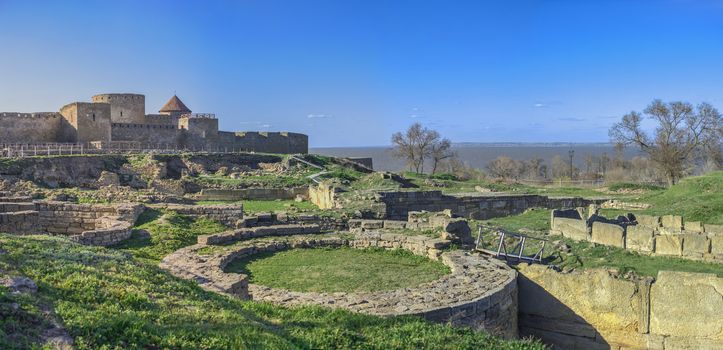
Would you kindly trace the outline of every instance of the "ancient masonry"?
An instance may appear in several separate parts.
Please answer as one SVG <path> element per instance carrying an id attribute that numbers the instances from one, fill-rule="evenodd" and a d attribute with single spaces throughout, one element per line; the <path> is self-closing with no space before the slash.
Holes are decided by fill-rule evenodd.
<path id="1" fill-rule="evenodd" d="M 598 244 L 613 246 L 645 254 L 673 256 L 694 260 L 703 260 L 717 262 L 723 261 L 723 226 L 719 225 L 706 224 L 695 221 L 685 221 L 683 217 L 672 215 L 658 216 L 631 214 L 614 219 L 610 219 L 597 215 L 595 206 L 590 206 L 586 213 L 585 207 L 574 210 L 553 210 L 551 214 L 551 233 L 559 234 L 572 239 L 592 242 Z"/>
<path id="2" fill-rule="evenodd" d="M 199 237 L 198 244 L 181 249 L 164 258 L 159 266 L 179 277 L 196 281 L 205 289 L 234 296 L 286 305 L 308 305 L 312 304 L 337 307 L 359 312 L 383 316 L 416 315 L 432 321 L 483 329 L 502 336 L 513 338 L 517 336 L 517 293 L 516 272 L 498 260 L 459 250 L 443 251 L 449 247 L 450 241 L 444 239 L 375 232 L 356 232 L 347 237 L 337 234 L 318 234 L 321 228 L 317 225 L 280 225 L 267 227 L 245 228 L 220 234 Z M 441 261 L 451 269 L 451 273 L 435 281 L 400 290 L 358 293 L 331 293 L 297 292 L 250 284 L 246 275 L 223 271 L 228 263 L 236 259 L 255 254 L 287 249 L 343 246 L 361 249 L 372 247 L 387 249 L 404 249 L 418 255 Z"/>
<path id="3" fill-rule="evenodd" d="M 158 114 L 145 114 L 145 95 L 120 93 L 94 95 L 91 102 L 73 102 L 62 107 L 59 112 L 44 112 L 30 113 L 0 112 L 0 143 L 32 145 L 55 143 L 81 144 L 90 149 L 138 148 L 149 149 L 183 149 L 217 151 L 248 151 L 274 153 L 308 153 L 308 135 L 286 132 L 235 132 L 219 131 L 218 120 L 212 113 L 194 113 L 175 95 L 161 108 Z"/>

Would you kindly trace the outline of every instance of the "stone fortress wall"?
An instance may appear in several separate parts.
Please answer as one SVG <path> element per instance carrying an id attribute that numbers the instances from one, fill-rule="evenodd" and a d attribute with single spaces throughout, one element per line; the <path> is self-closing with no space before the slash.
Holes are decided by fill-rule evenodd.
<path id="1" fill-rule="evenodd" d="M 723 262 L 723 226 L 707 224 L 694 221 L 685 221 L 682 216 L 670 215 L 662 216 L 640 215 L 630 215 L 612 220 L 596 215 L 594 205 L 587 212 L 583 207 L 576 210 L 552 210 L 551 215 L 551 233 L 559 234 L 572 239 L 587 241 L 599 244 L 613 246 L 646 254 L 673 256 L 694 260 L 702 260 L 718 262 Z"/>
<path id="2" fill-rule="evenodd" d="M 192 114 L 190 110 L 161 112 L 160 114 L 145 114 L 145 96 L 138 94 L 100 94 L 92 97 L 92 102 L 73 102 L 62 107 L 59 112 L 21 113 L 0 112 L 0 144 L 26 144 L 75 143 L 92 145 L 92 147 L 110 149 L 114 142 L 133 142 L 146 149 L 171 149 L 175 148 L 199 150 L 210 150 L 222 152 L 247 151 L 273 153 L 308 153 L 308 135 L 286 132 L 229 132 L 219 131 L 218 120 L 213 114 Z M 174 95 L 175 100 L 185 107 Z"/>

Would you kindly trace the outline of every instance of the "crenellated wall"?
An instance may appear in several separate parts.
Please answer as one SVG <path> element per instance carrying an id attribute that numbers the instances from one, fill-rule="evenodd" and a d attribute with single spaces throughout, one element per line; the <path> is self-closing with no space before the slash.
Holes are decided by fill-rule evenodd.
<path id="1" fill-rule="evenodd" d="M 308 135 L 284 132 L 227 132 L 219 131 L 218 121 L 213 114 L 187 114 L 181 115 L 145 114 L 145 96 L 137 94 L 100 94 L 92 97 L 92 102 L 73 102 L 62 107 L 59 113 L 46 112 L 42 113 L 0 113 L 0 143 L 14 143 L 33 144 L 50 143 L 129 142 L 138 142 L 141 149 L 155 149 L 176 148 L 220 152 L 231 152 L 248 151 L 270 153 L 308 153 Z M 103 149 L 111 149 L 115 147 L 103 147 Z"/>
<path id="2" fill-rule="evenodd" d="M 36 143 L 59 142 L 62 138 L 62 133 L 64 118 L 60 113 L 56 112 L 24 113 L 6 112 L 0 112 L 0 143 Z"/>

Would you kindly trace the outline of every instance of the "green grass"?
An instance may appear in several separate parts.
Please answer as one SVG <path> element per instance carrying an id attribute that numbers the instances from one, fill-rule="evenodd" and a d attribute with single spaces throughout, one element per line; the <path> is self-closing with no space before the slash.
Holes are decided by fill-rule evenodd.
<path id="1" fill-rule="evenodd" d="M 440 262 L 430 260 L 403 250 L 363 249 L 338 248 L 295 249 L 268 254 L 261 254 L 234 261 L 227 266 L 228 271 L 248 274 L 252 283 L 278 288 L 307 292 L 365 292 L 397 289 L 414 286 L 435 280 L 448 273 L 450 269 Z"/>
<path id="2" fill-rule="evenodd" d="M 193 282 L 178 279 L 157 267 L 155 262 L 134 258 L 133 254 L 106 248 L 81 246 L 61 237 L 0 235 L 0 244 L 8 253 L 0 255 L 0 270 L 9 275 L 21 274 L 32 278 L 39 286 L 38 293 L 20 304 L 20 310 L 7 317 L 7 302 L 17 300 L 18 296 L 9 295 L 5 289 L 0 289 L 0 349 L 31 349 L 42 326 L 33 310 L 43 303 L 48 303 L 62 321 L 75 342 L 77 349 L 311 349 L 544 349 L 542 345 L 519 341 L 504 341 L 482 332 L 429 323 L 414 317 L 383 318 L 318 307 L 285 308 L 264 303 L 245 301 L 204 291 Z"/>
<path id="3" fill-rule="evenodd" d="M 171 211 L 164 213 L 157 210 L 146 210 L 139 218 L 136 223 L 135 229 L 146 229 L 150 234 L 150 238 L 139 237 L 136 233 L 129 239 L 115 246 L 115 248 L 129 252 L 139 258 L 149 259 L 153 261 L 159 261 L 165 256 L 182 247 L 195 244 L 199 235 L 216 233 L 228 230 L 226 226 L 214 221 L 203 218 L 196 219 L 181 215 Z"/>
<path id="4" fill-rule="evenodd" d="M 293 200 L 247 200 L 242 202 L 244 211 L 249 213 L 266 212 L 273 212 L 294 210 L 303 211 L 309 211 L 318 210 L 318 207 L 312 203 L 307 201 L 297 202 Z"/>
<path id="5" fill-rule="evenodd" d="M 638 201 L 651 204 L 651 208 L 642 211 L 642 213 L 658 215 L 665 215 L 669 214 L 682 215 L 687 221 L 700 221 L 711 224 L 723 224 L 723 170 L 702 176 L 684 178 L 677 184 L 663 191 L 659 191 L 641 196 Z"/>
<path id="6" fill-rule="evenodd" d="M 521 228 L 535 231 L 540 231 L 545 232 L 550 230 L 550 210 L 539 208 L 533 208 L 521 214 L 490 219 L 483 221 L 487 224 L 500 227 L 513 232 L 519 232 Z"/>
<path id="7" fill-rule="evenodd" d="M 615 183 L 608 186 L 608 190 L 612 191 L 627 190 L 635 190 L 654 191 L 663 190 L 666 188 L 660 186 L 649 184 L 625 183 Z"/>

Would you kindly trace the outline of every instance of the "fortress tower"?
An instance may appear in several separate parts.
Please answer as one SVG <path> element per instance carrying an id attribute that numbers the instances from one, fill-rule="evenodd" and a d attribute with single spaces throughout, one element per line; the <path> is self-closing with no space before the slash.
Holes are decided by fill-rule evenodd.
<path id="1" fill-rule="evenodd" d="M 110 115 L 112 123 L 133 123 L 140 124 L 145 123 L 145 96 L 140 94 L 120 93 L 111 93 L 109 94 L 100 94 L 92 97 L 92 102 L 97 103 L 106 103 L 110 104 Z"/>
<path id="2" fill-rule="evenodd" d="M 185 114 L 190 114 L 192 111 L 174 94 L 172 98 L 159 110 L 159 114 L 160 113 L 164 115 L 168 115 L 173 118 L 179 117 Z"/>

